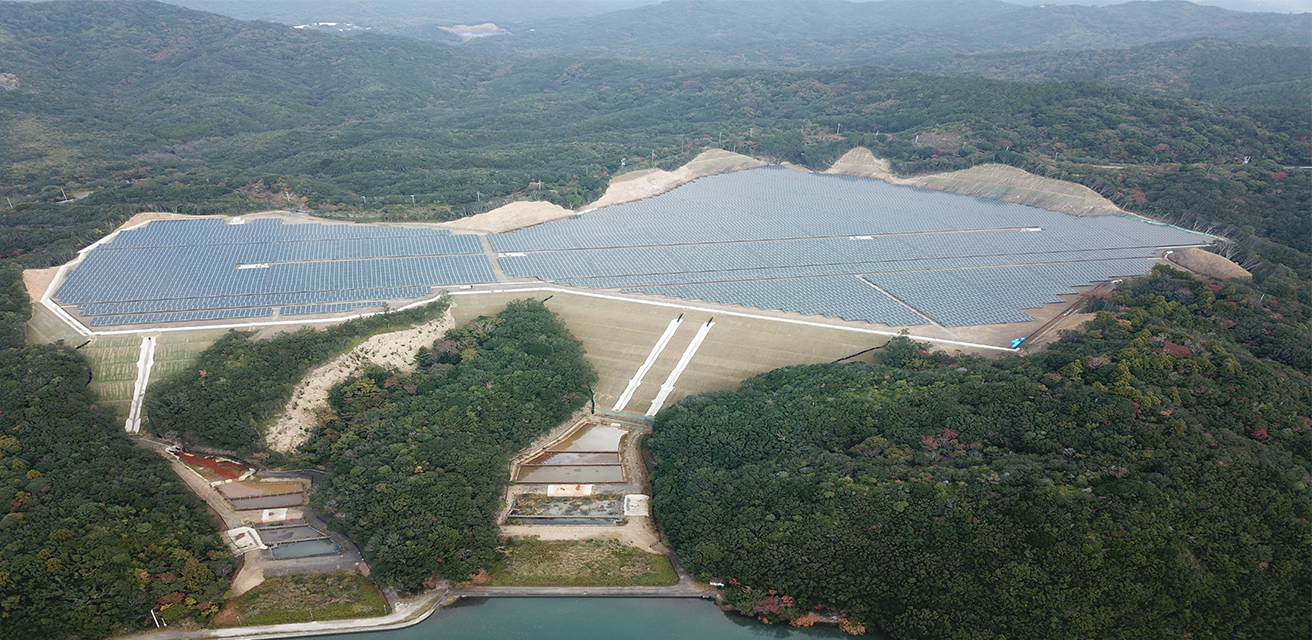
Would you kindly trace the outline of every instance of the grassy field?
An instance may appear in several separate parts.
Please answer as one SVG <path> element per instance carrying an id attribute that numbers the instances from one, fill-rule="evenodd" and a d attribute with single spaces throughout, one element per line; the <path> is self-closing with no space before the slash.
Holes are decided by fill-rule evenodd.
<path id="1" fill-rule="evenodd" d="M 678 380 L 667 404 L 687 395 L 738 387 L 742 380 L 783 366 L 829 362 L 884 343 L 886 337 L 831 328 L 792 324 L 761 318 L 748 318 L 690 310 L 683 315 L 685 321 L 647 375 L 624 411 L 641 414 L 646 410 L 702 323 L 714 316 L 716 323 L 686 370 Z M 584 343 L 587 358 L 600 374 L 595 389 L 598 407 L 611 409 L 670 321 L 680 315 L 681 309 L 556 292 L 546 306 L 560 315 L 570 332 Z M 478 316 L 496 314 L 511 300 L 532 296 L 542 299 L 551 294 L 540 292 L 454 296 L 452 311 L 458 326 Z"/>
<path id="2" fill-rule="evenodd" d="M 503 565 L 492 573 L 490 584 L 494 586 L 669 586 L 678 583 L 678 577 L 666 556 L 652 554 L 609 540 L 567 541 L 541 541 L 536 538 L 515 539 L 508 550 L 508 556 Z"/>
<path id="3" fill-rule="evenodd" d="M 95 337 L 80 350 L 91 367 L 93 375 L 90 387 L 101 405 L 114 408 L 120 419 L 126 419 L 129 410 L 137 374 L 137 363 L 140 356 L 141 335 Z M 199 354 L 222 335 L 223 331 L 212 330 L 206 331 L 166 333 L 158 336 L 151 379 L 158 380 L 171 375 L 195 362 Z"/>
<path id="4" fill-rule="evenodd" d="M 328 620 L 373 617 L 385 615 L 391 610 L 382 592 L 368 579 L 353 571 L 335 573 L 279 576 L 269 578 L 252 590 L 227 602 L 215 618 L 214 625 L 221 627 L 297 623 Z"/>
<path id="5" fill-rule="evenodd" d="M 126 419 L 137 375 L 137 364 L 140 354 L 141 337 L 136 336 L 116 336 L 112 337 L 97 337 L 80 350 L 90 366 L 92 371 L 91 389 L 96 395 L 100 405 L 114 408 L 120 419 Z"/>

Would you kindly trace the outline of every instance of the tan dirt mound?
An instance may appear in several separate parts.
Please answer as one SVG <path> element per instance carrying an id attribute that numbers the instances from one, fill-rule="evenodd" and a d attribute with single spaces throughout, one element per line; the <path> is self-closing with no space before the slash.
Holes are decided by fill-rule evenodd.
<path id="1" fill-rule="evenodd" d="M 38 304 L 53 280 L 60 267 L 51 267 L 44 269 L 30 269 L 22 271 L 22 278 L 32 304 Z"/>
<path id="2" fill-rule="evenodd" d="M 839 174 L 878 179 L 895 184 L 906 184 L 893 174 L 889 160 L 876 157 L 868 148 L 858 147 L 849 151 L 824 172 L 828 174 Z"/>
<path id="3" fill-rule="evenodd" d="M 1011 166 L 998 164 L 986 164 L 959 171 L 903 178 L 894 175 L 887 160 L 876 157 L 866 148 L 854 148 L 833 164 L 825 173 L 850 175 L 879 179 L 894 184 L 914 186 L 965 195 L 1013 202 L 1078 216 L 1119 215 L 1124 213 L 1110 201 L 1083 185 L 1039 176 Z"/>
<path id="4" fill-rule="evenodd" d="M 416 353 L 420 347 L 429 347 L 456 323 L 449 309 L 441 318 L 405 330 L 375 335 L 352 350 L 313 370 L 299 383 L 278 421 L 267 430 L 265 438 L 271 448 L 280 452 L 290 452 L 305 441 L 318 425 L 317 412 L 326 409 L 329 390 L 349 378 L 360 373 L 370 364 L 407 373 L 414 370 Z"/>
<path id="5" fill-rule="evenodd" d="M 1198 248 L 1190 248 L 1173 252 L 1166 257 L 1169 261 L 1196 273 L 1224 279 L 1232 279 L 1252 280 L 1252 274 L 1244 268 L 1224 257 Z"/>
<path id="6" fill-rule="evenodd" d="M 687 164 L 673 171 L 651 169 L 632 172 L 613 178 L 603 197 L 591 204 L 590 209 L 630 202 L 658 195 L 698 178 L 723 173 L 765 166 L 766 163 L 747 156 L 716 149 L 703 152 Z"/>
<path id="7" fill-rule="evenodd" d="M 954 172 L 916 177 L 912 179 L 917 186 L 977 197 L 987 198 L 1028 205 L 1078 216 L 1118 215 L 1122 211 L 1112 203 L 1084 185 L 1039 176 L 1011 166 L 998 164 L 985 164 Z"/>
<path id="8" fill-rule="evenodd" d="M 500 233 L 563 219 L 572 216 L 574 212 L 549 202 L 535 201 L 522 201 L 512 203 L 487 212 L 438 225 L 440 227 L 486 233 Z"/>

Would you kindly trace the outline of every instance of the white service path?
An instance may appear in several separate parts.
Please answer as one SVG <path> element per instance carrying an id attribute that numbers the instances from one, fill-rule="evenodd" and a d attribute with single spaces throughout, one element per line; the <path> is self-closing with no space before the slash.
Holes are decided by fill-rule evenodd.
<path id="1" fill-rule="evenodd" d="M 668 344 L 674 334 L 682 323 L 682 314 L 677 318 L 671 321 L 645 360 L 631 380 L 613 408 L 613 411 L 623 411 L 642 382 L 645 376 Z"/>
<path id="2" fill-rule="evenodd" d="M 689 364 L 714 324 L 713 319 L 699 328 L 698 332 L 681 357 L 676 367 L 672 370 L 664 384 L 660 386 L 660 391 L 645 414 L 652 417 L 659 411 L 667 398 L 674 389 L 674 385 L 684 370 Z"/>
<path id="3" fill-rule="evenodd" d="M 140 356 L 137 364 L 138 370 L 129 416 L 125 424 L 125 430 L 132 435 L 140 432 L 141 420 L 141 410 L 146 389 L 149 382 L 150 373 L 154 363 L 154 354 L 157 340 L 156 336 L 147 336 L 142 339 Z"/>

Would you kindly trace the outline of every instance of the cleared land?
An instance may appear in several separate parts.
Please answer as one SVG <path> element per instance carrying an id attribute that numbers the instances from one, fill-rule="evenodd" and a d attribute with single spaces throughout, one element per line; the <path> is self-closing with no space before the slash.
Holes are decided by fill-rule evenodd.
<path id="1" fill-rule="evenodd" d="M 1169 261 L 1196 273 L 1221 278 L 1233 278 L 1247 280 L 1252 280 L 1252 274 L 1246 269 L 1224 257 L 1198 248 L 1190 248 L 1171 253 L 1167 258 Z"/>
<path id="2" fill-rule="evenodd" d="M 703 152 L 687 164 L 673 171 L 654 169 L 635 171 L 613 178 L 605 194 L 588 207 L 595 208 L 630 202 L 658 195 L 698 178 L 733 171 L 765 166 L 766 163 L 744 155 L 716 149 Z"/>
<path id="3" fill-rule="evenodd" d="M 444 228 L 472 231 L 482 233 L 499 233 L 562 219 L 575 215 L 573 211 L 548 202 L 534 201 L 524 201 L 512 203 L 484 213 L 453 221 L 434 225 Z"/>
<path id="4" fill-rule="evenodd" d="M 215 618 L 215 626 L 224 627 L 295 623 L 341 619 L 372 617 L 386 615 L 390 610 L 386 599 L 378 587 L 363 576 L 353 571 L 324 574 L 307 574 L 270 577 L 258 586 L 242 595 L 226 602 Z"/>
<path id="5" fill-rule="evenodd" d="M 491 574 L 488 586 L 670 586 L 678 583 L 678 576 L 666 556 L 648 553 L 625 545 L 617 541 L 604 539 L 577 541 L 544 541 L 534 538 L 515 539 L 509 544 L 505 563 Z"/>

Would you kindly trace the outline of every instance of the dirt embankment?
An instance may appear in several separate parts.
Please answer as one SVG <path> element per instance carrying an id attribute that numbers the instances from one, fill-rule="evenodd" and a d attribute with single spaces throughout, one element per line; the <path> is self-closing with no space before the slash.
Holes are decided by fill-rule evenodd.
<path id="1" fill-rule="evenodd" d="M 673 171 L 651 169 L 632 172 L 614 178 L 603 196 L 589 206 L 594 208 L 630 202 L 657 195 L 701 177 L 764 166 L 766 163 L 747 156 L 722 150 L 717 149 L 704 152 L 685 165 Z"/>
<path id="2" fill-rule="evenodd" d="M 575 212 L 552 203 L 540 201 L 522 201 L 512 203 L 484 213 L 436 225 L 438 227 L 486 233 L 501 233 L 571 217 Z"/>
<path id="3" fill-rule="evenodd" d="M 1233 279 L 1252 280 L 1252 274 L 1246 269 L 1224 257 L 1198 248 L 1191 248 L 1173 252 L 1167 256 L 1167 260 L 1196 273 L 1224 279 L 1235 278 Z"/>
<path id="4" fill-rule="evenodd" d="M 959 171 L 902 178 L 894 175 L 887 160 L 876 157 L 866 148 L 855 148 L 847 153 L 825 172 L 879 179 L 890 183 L 939 190 L 958 194 L 1013 202 L 1078 216 L 1119 215 L 1124 213 L 1115 204 L 1083 185 L 1039 176 L 1011 166 L 998 164 L 986 164 Z"/>
<path id="5" fill-rule="evenodd" d="M 23 281 L 31 302 L 34 305 L 39 303 L 42 297 L 52 282 L 60 267 L 51 267 L 44 269 L 29 269 L 22 272 Z"/>
<path id="6" fill-rule="evenodd" d="M 456 323 L 449 309 L 441 318 L 405 330 L 375 335 L 352 350 L 313 370 L 298 385 L 278 421 L 267 430 L 265 438 L 271 448 L 284 453 L 290 452 L 305 441 L 318 424 L 317 411 L 327 407 L 328 392 L 331 388 L 373 365 L 408 373 L 414 370 L 416 353 L 420 347 L 429 347 Z"/>

